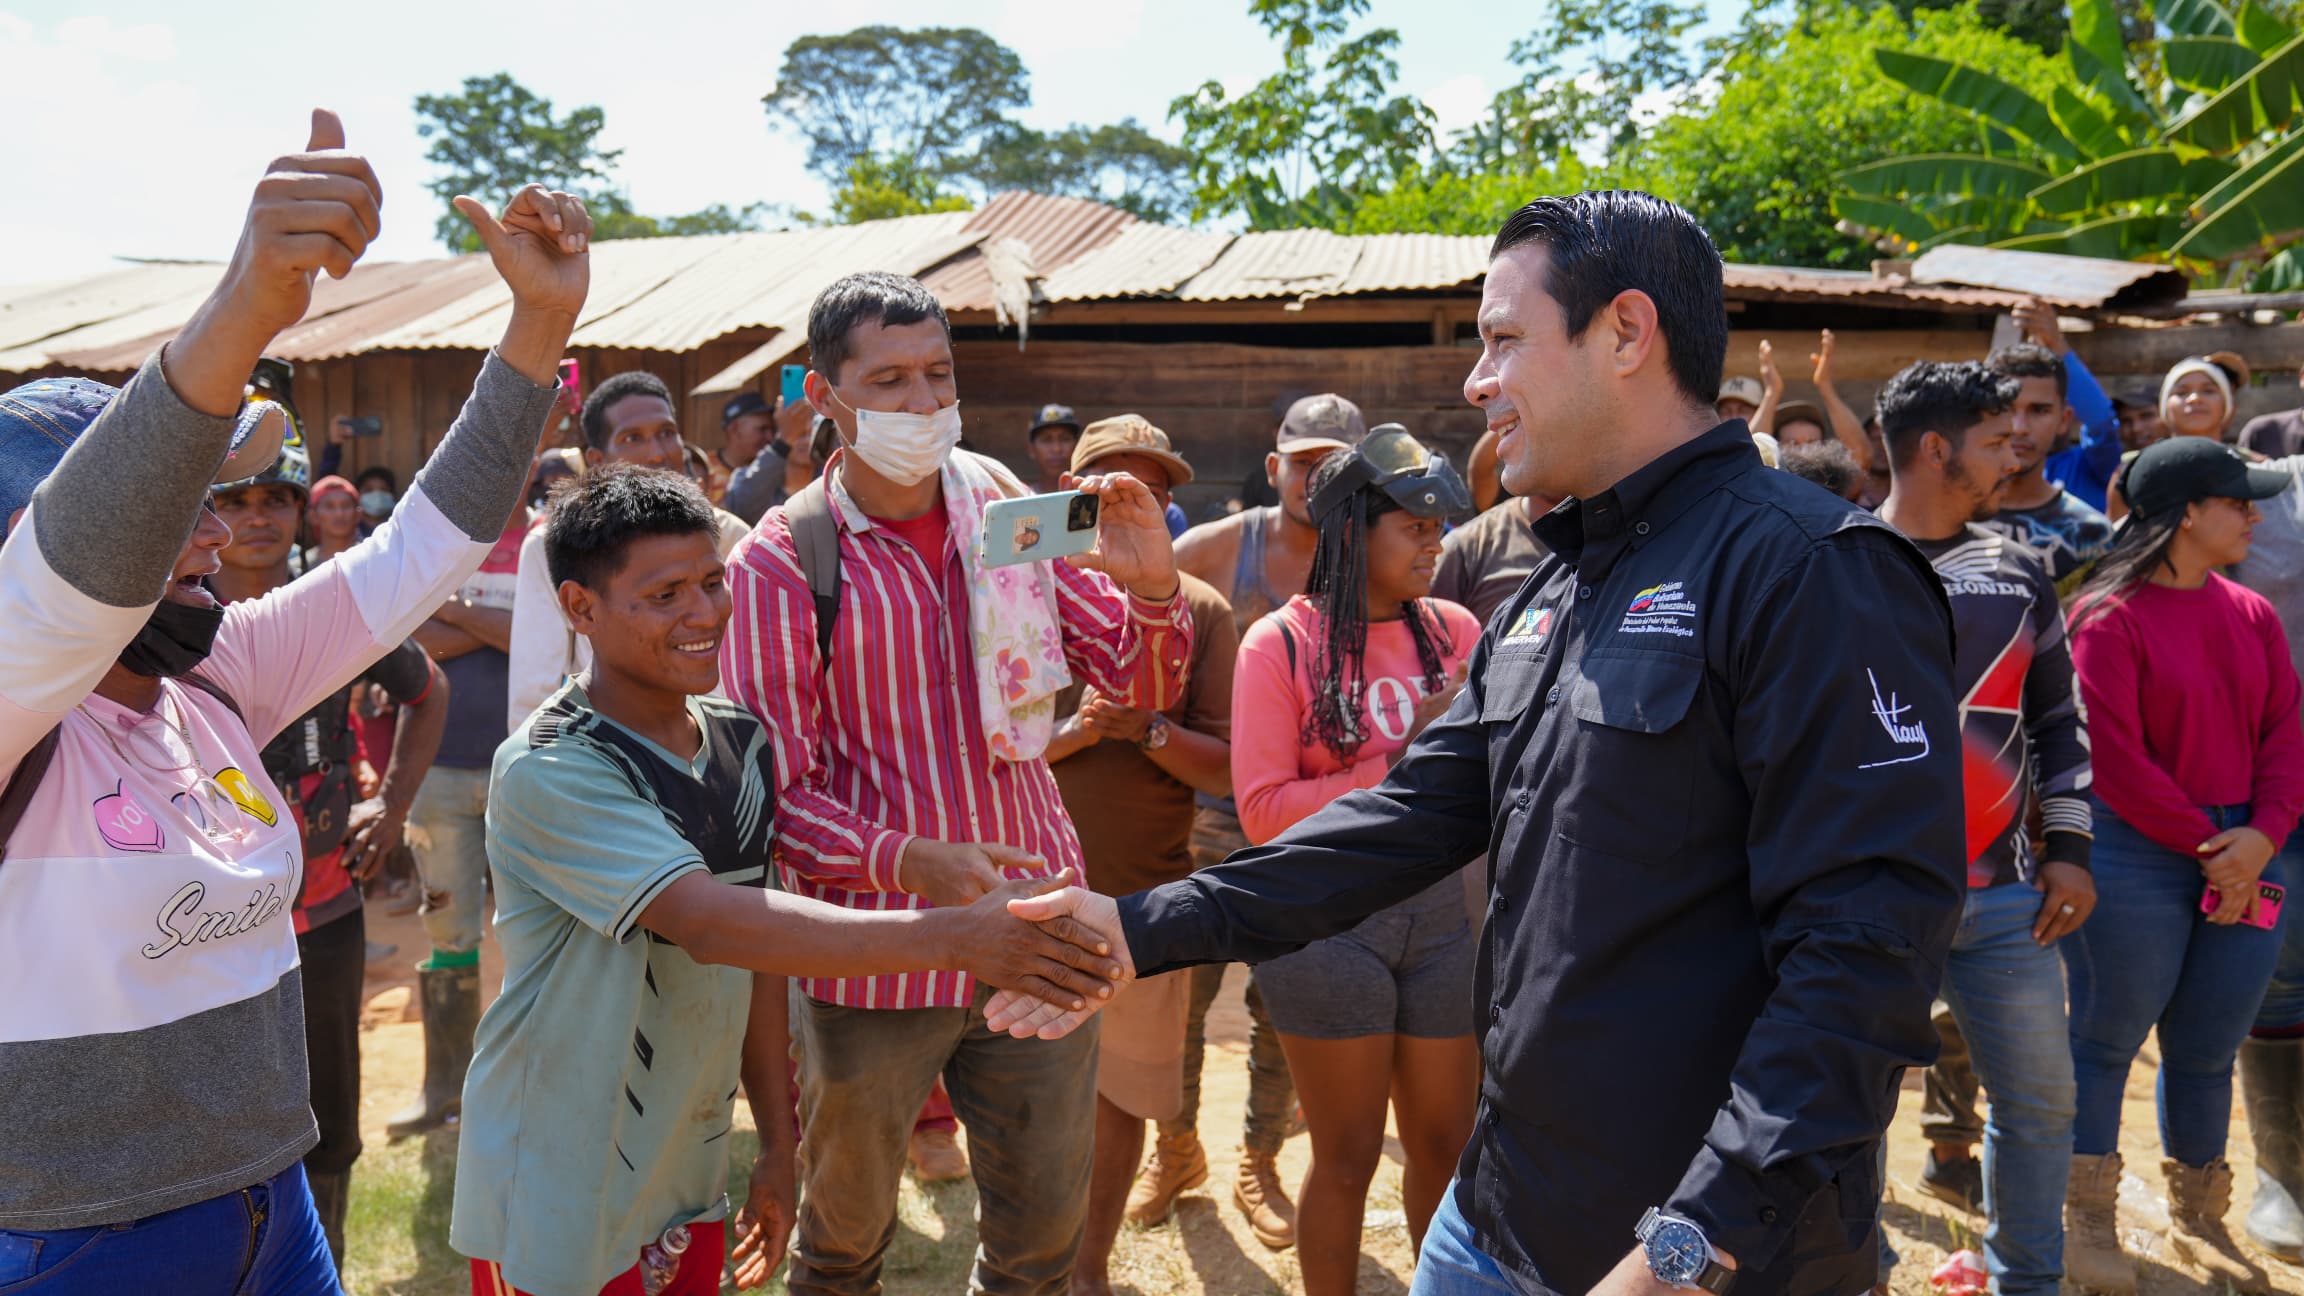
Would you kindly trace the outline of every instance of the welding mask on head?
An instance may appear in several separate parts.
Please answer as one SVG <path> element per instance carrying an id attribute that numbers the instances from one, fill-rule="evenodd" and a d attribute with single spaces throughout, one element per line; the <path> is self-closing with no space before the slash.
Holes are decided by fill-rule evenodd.
<path id="1" fill-rule="evenodd" d="M 1409 514 L 1426 519 L 1470 511 L 1473 503 L 1466 483 L 1444 457 L 1431 451 L 1399 424 L 1382 424 L 1349 452 L 1349 461 L 1309 502 L 1314 520 L 1326 518 L 1364 486 L 1378 488 Z"/>

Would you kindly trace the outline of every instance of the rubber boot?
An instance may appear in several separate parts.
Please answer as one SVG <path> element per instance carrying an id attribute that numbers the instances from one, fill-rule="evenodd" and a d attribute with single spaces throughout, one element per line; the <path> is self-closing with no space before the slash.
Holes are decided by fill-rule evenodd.
<path id="1" fill-rule="evenodd" d="M 2117 1232 L 2116 1204 L 2123 1163 L 2117 1152 L 2097 1156 L 2073 1155 L 2069 1175 L 2065 1213 L 2064 1276 L 2087 1291 L 2123 1296 L 2133 1296 L 2138 1284 L 2134 1260 L 2124 1252 Z"/>
<path id="2" fill-rule="evenodd" d="M 475 1032 L 481 1008 L 479 967 L 475 964 L 466 967 L 419 970 L 425 1052 L 424 1087 L 414 1103 L 391 1118 L 385 1127 L 390 1138 L 403 1138 L 453 1124 L 460 1118 L 462 1086 L 472 1057 Z"/>
<path id="3" fill-rule="evenodd" d="M 306 1168 L 306 1175 L 310 1192 L 338 1273 L 343 1271 L 345 1240 L 344 1230 L 348 1204 L 350 1171 L 321 1172 Z"/>
<path id="4" fill-rule="evenodd" d="M 2244 1042 L 2239 1053 L 2240 1076 L 2256 1163 L 2256 1187 L 2244 1228 L 2248 1239 L 2263 1250 L 2290 1261 L 2304 1259 L 2304 1175 L 2304 1039 L 2250 1039 Z"/>
<path id="5" fill-rule="evenodd" d="M 2269 1293 L 2269 1276 L 2243 1253 L 2224 1222 L 2231 1205 L 2233 1173 L 2229 1164 L 2221 1159 L 2196 1168 L 2168 1158 L 2162 1165 L 2169 1191 L 2171 1221 L 2170 1248 L 2178 1256 L 2206 1272 L 2212 1287 L 2227 1287 L 2245 1293 Z"/>

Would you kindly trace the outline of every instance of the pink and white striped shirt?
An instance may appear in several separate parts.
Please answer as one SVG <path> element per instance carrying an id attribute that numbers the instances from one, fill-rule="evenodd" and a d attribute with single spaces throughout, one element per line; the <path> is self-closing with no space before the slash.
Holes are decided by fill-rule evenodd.
<path id="1" fill-rule="evenodd" d="M 728 559 L 735 613 L 721 653 L 726 694 L 765 721 L 776 763 L 779 875 L 787 891 L 854 909 L 921 909 L 930 902 L 897 888 L 897 861 L 915 835 L 948 842 L 999 842 L 1045 858 L 1048 872 L 1083 866 L 1079 842 L 1046 761 L 1006 762 L 989 754 L 974 679 L 966 577 L 956 544 L 947 536 L 940 572 L 862 513 L 832 474 L 826 480 L 840 528 L 841 606 L 828 670 L 818 666 L 814 606 L 782 508 L 771 511 Z M 1181 695 L 1190 652 L 1191 621 L 1181 596 L 1157 605 L 1125 593 L 1106 576 L 1055 561 L 1053 570 L 1067 665 L 1076 676 L 1131 706 L 1165 710 Z M 955 969 L 867 978 L 803 978 L 803 990 L 818 1001 L 860 1008 L 966 1007 L 974 998 L 974 978 Z"/>

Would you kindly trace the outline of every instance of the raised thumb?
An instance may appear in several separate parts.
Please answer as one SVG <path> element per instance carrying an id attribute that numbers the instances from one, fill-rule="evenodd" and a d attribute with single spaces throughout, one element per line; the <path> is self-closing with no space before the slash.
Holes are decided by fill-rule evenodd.
<path id="1" fill-rule="evenodd" d="M 465 195 L 458 195 L 452 201 L 452 205 L 471 224 L 483 245 L 492 253 L 498 250 L 506 236 L 504 228 L 484 204 L 475 198 Z"/>
<path id="2" fill-rule="evenodd" d="M 312 110 L 307 152 L 316 152 L 342 150 L 346 147 L 346 137 L 343 125 L 336 113 L 329 109 L 316 107 Z"/>

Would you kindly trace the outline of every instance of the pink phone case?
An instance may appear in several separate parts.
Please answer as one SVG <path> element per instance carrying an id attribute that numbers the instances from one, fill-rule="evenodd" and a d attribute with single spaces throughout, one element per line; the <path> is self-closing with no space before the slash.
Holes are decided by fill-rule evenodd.
<path id="1" fill-rule="evenodd" d="M 2285 896 L 2285 889 L 2278 884 L 2260 882 L 2257 900 L 2244 912 L 2241 922 L 2268 930 L 2276 927 Z M 2209 887 L 2204 890 L 2201 908 L 2202 914 L 2212 914 L 2221 906 L 2221 894 L 2215 887 Z"/>

